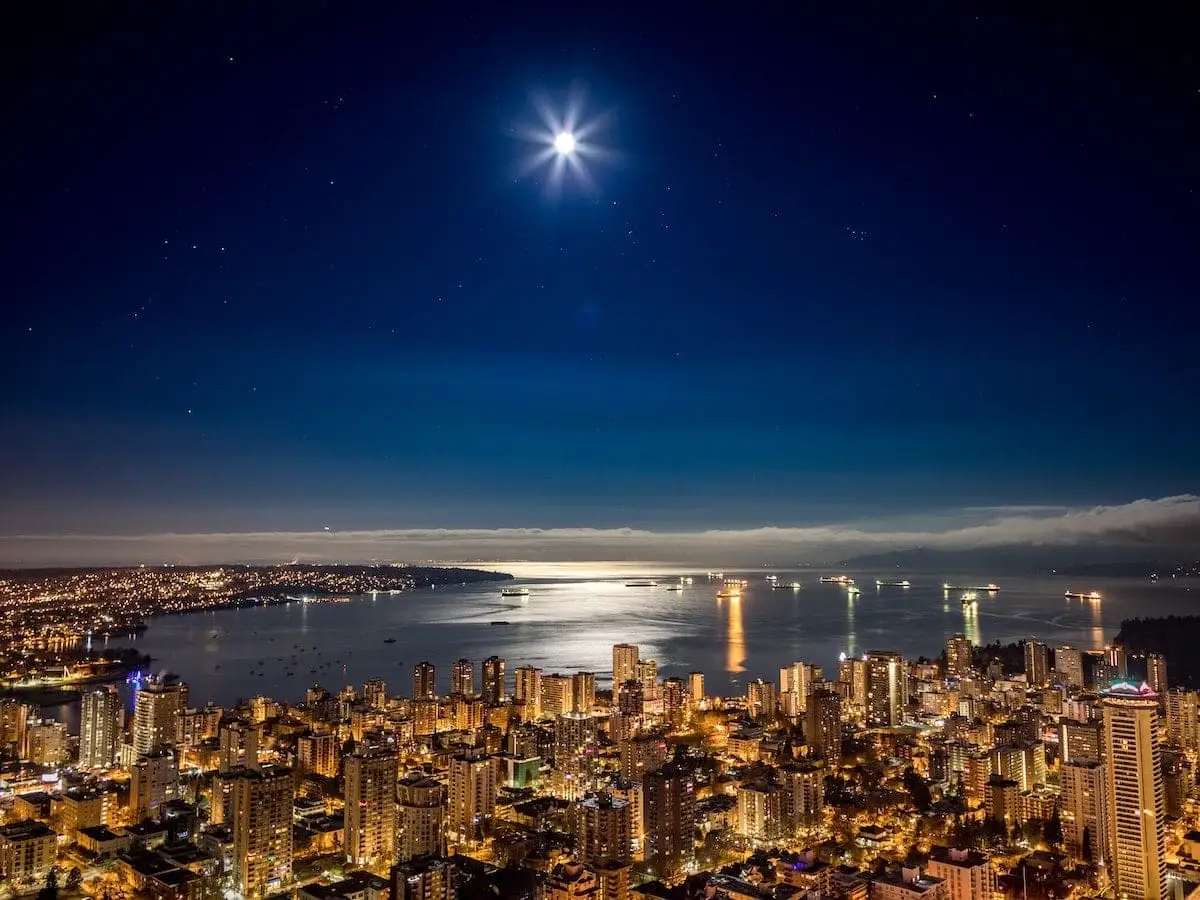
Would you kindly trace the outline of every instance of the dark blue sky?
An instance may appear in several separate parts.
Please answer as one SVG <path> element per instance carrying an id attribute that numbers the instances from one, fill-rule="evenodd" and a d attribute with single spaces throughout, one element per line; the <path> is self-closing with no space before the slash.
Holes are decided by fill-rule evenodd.
<path id="1" fill-rule="evenodd" d="M 631 10 L 449 5 L 294 3 L 107 5 L 77 18 L 7 19 L 3 193 L 4 390 L 0 399 L 0 532 L 29 533 L 534 525 L 690 527 L 812 523 L 969 505 L 1115 502 L 1189 491 L 1200 473 L 1195 372 L 1200 111 L 1195 12 L 1139 9 L 1137 17 L 1018 12 L 1003 4 L 833 5 L 754 14 L 727 4 Z M 535 95 L 563 108 L 574 90 L 606 156 L 589 160 L 592 188 L 570 179 L 552 193 L 544 169 L 518 174 L 533 148 L 517 135 L 539 125 Z"/>

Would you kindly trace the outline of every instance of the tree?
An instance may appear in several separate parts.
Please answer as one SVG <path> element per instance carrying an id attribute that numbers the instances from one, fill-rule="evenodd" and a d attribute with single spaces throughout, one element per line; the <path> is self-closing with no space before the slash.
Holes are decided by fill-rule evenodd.
<path id="1" fill-rule="evenodd" d="M 57 900 L 58 894 L 58 871 L 57 867 L 52 867 L 47 874 L 44 886 L 38 893 L 38 900 Z"/>
<path id="2" fill-rule="evenodd" d="M 83 881 L 83 874 L 79 867 L 72 867 L 67 874 L 66 883 L 67 889 L 71 891 L 77 891 L 81 888 Z"/>
<path id="3" fill-rule="evenodd" d="M 1046 820 L 1043 832 L 1043 837 L 1047 845 L 1052 848 L 1057 848 L 1063 843 L 1064 835 L 1061 820 L 1058 811 L 1055 809 L 1050 818 Z"/>

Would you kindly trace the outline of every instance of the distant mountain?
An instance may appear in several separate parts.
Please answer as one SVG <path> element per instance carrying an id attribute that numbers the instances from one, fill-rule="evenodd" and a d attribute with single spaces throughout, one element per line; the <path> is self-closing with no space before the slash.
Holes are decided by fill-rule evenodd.
<path id="1" fill-rule="evenodd" d="M 1027 575 L 1055 573 L 1067 575 L 1147 576 L 1152 573 L 1172 570 L 1176 564 L 1146 561 L 1146 547 L 1126 548 L 1055 545 L 1024 545 L 1019 544 L 960 550 L 942 550 L 919 547 L 902 550 L 856 556 L 833 564 L 838 567 L 872 570 L 894 569 L 906 572 L 972 573 L 1002 575 Z"/>

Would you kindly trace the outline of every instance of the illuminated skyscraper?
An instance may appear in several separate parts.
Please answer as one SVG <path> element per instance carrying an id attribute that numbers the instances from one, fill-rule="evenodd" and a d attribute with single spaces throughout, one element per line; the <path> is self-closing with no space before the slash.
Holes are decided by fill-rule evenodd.
<path id="1" fill-rule="evenodd" d="M 842 743 L 842 708 L 841 699 L 830 690 L 818 690 L 810 695 L 805 717 L 804 732 L 806 741 L 815 757 L 835 761 L 841 757 Z"/>
<path id="2" fill-rule="evenodd" d="M 451 667 L 451 693 L 466 697 L 472 696 L 475 692 L 474 665 L 469 659 L 459 659 Z"/>
<path id="3" fill-rule="evenodd" d="M 1107 783 L 1108 829 L 1111 846 L 1109 868 L 1117 897 L 1132 900 L 1147 900 L 1166 896 L 1165 808 L 1160 752 L 1157 734 L 1157 697 L 1146 684 L 1141 687 L 1126 683 L 1118 683 L 1103 693 Z"/>
<path id="4" fill-rule="evenodd" d="M 498 705 L 504 700 L 506 683 L 506 665 L 504 659 L 493 655 L 483 661 L 482 670 L 482 697 L 485 703 L 492 705 Z"/>
<path id="5" fill-rule="evenodd" d="M 413 684 L 413 699 L 418 700 L 436 700 L 436 667 L 427 660 L 414 665 Z"/>
<path id="6" fill-rule="evenodd" d="M 455 843 L 471 844 L 482 838 L 486 824 L 494 814 L 498 787 L 497 767 L 493 759 L 473 753 L 458 755 L 451 760 L 449 778 L 448 835 Z"/>
<path id="7" fill-rule="evenodd" d="M 1083 656 L 1082 650 L 1070 647 L 1064 646 L 1055 650 L 1055 668 L 1063 678 L 1068 686 L 1084 687 Z"/>
<path id="8" fill-rule="evenodd" d="M 556 718 L 554 731 L 555 745 L 554 769 L 575 778 L 577 784 L 591 776 L 598 762 L 598 720 L 589 713 L 564 713 Z"/>
<path id="9" fill-rule="evenodd" d="M 706 699 L 704 672 L 689 672 L 688 679 L 688 695 L 690 706 L 695 707 L 704 703 Z"/>
<path id="10" fill-rule="evenodd" d="M 760 678 L 750 681 L 747 685 L 747 712 L 749 716 L 757 721 L 768 720 L 775 716 L 776 708 L 776 697 L 775 684 Z"/>
<path id="11" fill-rule="evenodd" d="M 562 714 L 573 711 L 573 686 L 571 676 L 555 673 L 547 675 L 543 675 L 541 679 L 541 709 L 543 717 L 553 719 Z"/>
<path id="12" fill-rule="evenodd" d="M 1114 644 L 1107 649 L 1106 656 L 1107 663 L 1115 670 L 1117 678 L 1123 679 L 1128 677 L 1128 656 L 1126 648 L 1122 646 Z"/>
<path id="13" fill-rule="evenodd" d="M 130 769 L 130 807 L 136 821 L 157 818 L 160 809 L 164 803 L 176 799 L 179 788 L 179 765 L 174 750 L 164 744 L 149 753 L 139 758 Z"/>
<path id="14" fill-rule="evenodd" d="M 574 833 L 581 861 L 593 867 L 607 860 L 615 860 L 624 864 L 632 862 L 633 823 L 632 819 L 633 807 L 627 800 L 615 797 L 606 791 L 587 796 L 574 806 Z"/>
<path id="15" fill-rule="evenodd" d="M 81 727 L 79 751 L 79 763 L 82 768 L 109 768 L 117 763 L 120 749 L 124 720 L 124 708 L 120 694 L 110 687 L 84 692 L 81 704 Z"/>
<path id="16" fill-rule="evenodd" d="M 1061 769 L 1061 780 L 1063 801 L 1061 816 L 1065 842 L 1071 856 L 1086 863 L 1097 863 L 1108 858 L 1108 823 L 1107 774 L 1103 764 L 1097 760 L 1080 758 L 1064 763 Z"/>
<path id="17" fill-rule="evenodd" d="M 387 700 L 386 685 L 383 679 L 376 678 L 368 681 L 364 684 L 363 696 L 366 703 L 373 709 L 385 709 L 387 705 Z"/>
<path id="18" fill-rule="evenodd" d="M 1166 692 L 1166 703 L 1168 734 L 1168 740 L 1174 745 L 1186 751 L 1194 753 L 1200 751 L 1200 695 L 1196 692 L 1178 687 Z"/>
<path id="19" fill-rule="evenodd" d="M 1025 671 L 1027 684 L 1033 687 L 1043 687 L 1049 684 L 1049 655 L 1047 646 L 1043 643 L 1030 639 L 1025 641 L 1024 648 Z"/>
<path id="20" fill-rule="evenodd" d="M 907 675 L 903 658 L 897 653 L 889 651 L 872 651 L 867 656 L 867 724 L 873 727 L 891 727 L 902 722 L 907 703 Z"/>
<path id="21" fill-rule="evenodd" d="M 398 858 L 402 861 L 421 856 L 440 855 L 444 852 L 443 830 L 446 811 L 446 786 L 436 779 L 417 772 L 400 780 L 397 787 L 399 822 Z"/>
<path id="22" fill-rule="evenodd" d="M 783 829 L 791 834 L 797 829 L 819 824 L 824 806 L 824 780 L 827 772 L 823 764 L 805 762 L 786 764 L 779 769 L 781 789 L 781 810 Z"/>
<path id="23" fill-rule="evenodd" d="M 523 705 L 525 710 L 524 717 L 530 721 L 535 721 L 541 718 L 542 706 L 542 670 L 537 667 L 528 665 L 519 667 L 514 671 L 514 700 Z"/>
<path id="24" fill-rule="evenodd" d="M 396 754 L 391 752 L 354 753 L 345 759 L 344 846 L 347 861 L 353 865 L 378 871 L 391 865 L 395 859 L 397 826 L 396 788 L 398 762 Z"/>
<path id="25" fill-rule="evenodd" d="M 669 725 L 673 728 L 682 728 L 685 722 L 687 707 L 687 698 L 685 686 L 683 680 L 677 677 L 670 677 L 663 681 L 661 687 L 663 706 L 663 715 Z"/>
<path id="26" fill-rule="evenodd" d="M 297 768 L 300 774 L 315 774 L 331 778 L 337 776 L 339 767 L 339 745 L 336 735 L 326 732 L 318 732 L 301 736 L 297 739 Z"/>
<path id="27" fill-rule="evenodd" d="M 616 644 L 613 648 L 613 677 L 612 682 L 614 690 L 626 681 L 639 677 L 637 669 L 639 658 L 639 647 L 631 644 Z"/>
<path id="28" fill-rule="evenodd" d="M 652 659 L 639 659 L 637 669 L 637 678 L 642 682 L 644 694 L 647 700 L 658 700 L 658 668 L 657 661 Z"/>
<path id="29" fill-rule="evenodd" d="M 869 672 L 866 658 L 848 658 L 843 655 L 839 663 L 839 681 L 847 686 L 848 697 L 850 708 L 850 717 L 859 720 L 865 715 L 868 703 L 868 694 Z"/>
<path id="30" fill-rule="evenodd" d="M 961 679 L 969 675 L 972 668 L 972 646 L 969 640 L 962 634 L 957 634 L 949 638 L 946 645 L 947 675 L 953 678 Z"/>
<path id="31" fill-rule="evenodd" d="M 260 770 L 243 772 L 232 783 L 233 876 L 237 890 L 246 898 L 258 898 L 272 893 L 292 880 L 293 841 L 292 836 L 293 777 L 289 769 L 266 764 Z"/>
<path id="32" fill-rule="evenodd" d="M 237 767 L 258 768 L 258 742 L 259 734 L 257 726 L 244 719 L 236 718 L 223 720 L 218 729 L 219 744 L 218 771 L 227 772 Z"/>
<path id="33" fill-rule="evenodd" d="M 176 718 L 178 713 L 186 708 L 186 689 L 181 682 L 164 683 L 150 680 L 140 689 L 136 691 L 133 731 L 133 747 L 135 756 L 145 756 L 157 747 L 165 745 L 172 746 L 176 743 Z"/>
<path id="34" fill-rule="evenodd" d="M 1168 689 L 1167 671 L 1165 657 L 1159 653 L 1151 653 L 1146 655 L 1147 669 L 1147 681 L 1152 690 L 1161 697 L 1165 696 Z"/>
<path id="35" fill-rule="evenodd" d="M 576 672 L 571 677 L 571 690 L 572 694 L 571 711 L 579 713 L 589 713 L 593 711 L 595 704 L 596 681 L 594 672 Z"/>
<path id="36" fill-rule="evenodd" d="M 645 816 L 647 843 L 647 862 L 657 875 L 669 878 L 681 872 L 692 858 L 694 850 L 693 837 L 696 825 L 695 788 L 693 773 L 684 761 L 677 759 L 644 776 Z"/>

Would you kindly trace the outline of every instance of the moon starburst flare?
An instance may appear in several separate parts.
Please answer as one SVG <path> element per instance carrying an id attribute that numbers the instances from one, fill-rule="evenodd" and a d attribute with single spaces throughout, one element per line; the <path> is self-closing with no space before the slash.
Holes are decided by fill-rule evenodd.
<path id="1" fill-rule="evenodd" d="M 521 178 L 542 170 L 546 173 L 545 183 L 549 192 L 557 197 L 569 181 L 590 193 L 596 190 L 591 164 L 602 162 L 611 154 L 596 142 L 595 137 L 603 129 L 604 117 L 583 118 L 584 95 L 580 89 L 573 89 L 564 104 L 557 105 L 545 94 L 535 95 L 532 101 L 541 124 L 524 127 L 517 136 L 536 146 L 533 152 L 521 161 L 518 174 Z"/>

